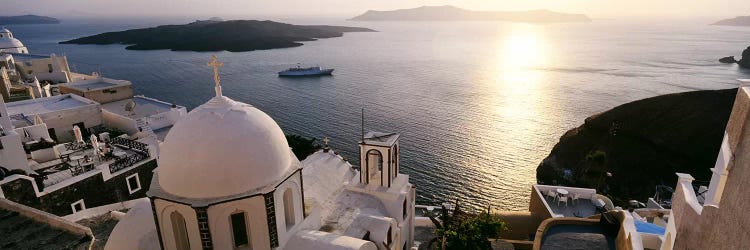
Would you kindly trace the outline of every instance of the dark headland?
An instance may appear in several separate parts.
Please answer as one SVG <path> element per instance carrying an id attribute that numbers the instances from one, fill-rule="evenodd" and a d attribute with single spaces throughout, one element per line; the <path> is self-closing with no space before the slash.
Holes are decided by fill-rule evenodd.
<path id="1" fill-rule="evenodd" d="M 750 16 L 739 16 L 734 18 L 721 20 L 712 24 L 713 25 L 734 26 L 750 26 Z"/>
<path id="2" fill-rule="evenodd" d="M 20 16 L 0 16 L 0 25 L 7 25 L 28 24 L 56 24 L 61 22 L 58 19 L 50 17 L 33 15 L 24 15 Z"/>
<path id="3" fill-rule="evenodd" d="M 347 32 L 374 32 L 372 29 L 353 27 L 314 25 L 295 25 L 269 21 L 243 20 L 233 20 L 231 21 L 198 21 L 182 25 L 165 25 L 156 27 L 104 33 L 96 35 L 60 42 L 62 44 L 126 44 L 128 50 L 158 50 L 167 49 L 175 51 L 225 51 L 236 52 L 282 48 L 302 46 L 301 42 L 327 38 L 340 37 Z"/>
<path id="4" fill-rule="evenodd" d="M 576 22 L 591 22 L 591 19 L 582 14 L 569 14 L 543 10 L 517 11 L 476 11 L 463 9 L 453 6 L 425 6 L 417 8 L 386 11 L 380 11 L 370 10 L 363 14 L 350 19 L 354 21 L 505 21 L 516 22 L 539 23 Z"/>
<path id="5" fill-rule="evenodd" d="M 643 201 L 654 195 L 656 185 L 663 185 L 674 187 L 677 181 L 676 172 L 688 173 L 696 178 L 695 184 L 711 179 L 710 169 L 714 166 L 737 91 L 737 89 L 697 91 L 658 96 L 628 103 L 585 119 L 584 124 L 565 133 L 549 155 L 537 168 L 537 178 L 540 183 L 595 188 L 601 193 L 607 194 L 618 204 L 627 206 L 627 201 L 632 199 Z"/>
<path id="6" fill-rule="evenodd" d="M 729 64 L 733 63 L 737 63 L 740 67 L 750 69 L 750 47 L 748 47 L 742 52 L 742 56 L 740 60 L 736 60 L 733 56 L 729 56 L 719 59 L 719 62 L 724 63 L 729 63 Z"/>

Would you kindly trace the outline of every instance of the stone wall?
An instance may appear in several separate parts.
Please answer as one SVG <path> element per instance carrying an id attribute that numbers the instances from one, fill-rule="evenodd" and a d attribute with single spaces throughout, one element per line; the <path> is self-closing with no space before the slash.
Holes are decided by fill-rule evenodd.
<path id="1" fill-rule="evenodd" d="M 676 228 L 675 242 L 674 249 L 750 249 L 750 218 L 747 214 L 750 207 L 750 182 L 746 181 L 750 179 L 750 130 L 746 125 L 750 122 L 750 118 L 747 114 L 750 106 L 750 97 L 747 88 L 742 88 L 737 97 L 727 129 L 728 140 L 734 156 L 727 165 L 728 177 L 718 205 L 707 205 L 696 208 L 689 203 L 695 196 L 691 186 L 691 178 L 681 178 L 677 186 L 678 187 L 673 197 L 672 215 Z"/>
<path id="2" fill-rule="evenodd" d="M 156 160 L 152 160 L 128 171 L 116 173 L 116 176 L 108 180 L 104 181 L 101 172 L 80 181 L 37 197 L 33 185 L 31 181 L 26 179 L 19 179 L 0 185 L 6 198 L 12 201 L 60 216 L 72 214 L 71 204 L 82 199 L 83 199 L 86 208 L 90 208 L 144 197 L 152 178 L 153 172 L 157 165 Z M 139 191 L 129 194 L 126 178 L 136 172 L 139 176 L 141 187 Z"/>

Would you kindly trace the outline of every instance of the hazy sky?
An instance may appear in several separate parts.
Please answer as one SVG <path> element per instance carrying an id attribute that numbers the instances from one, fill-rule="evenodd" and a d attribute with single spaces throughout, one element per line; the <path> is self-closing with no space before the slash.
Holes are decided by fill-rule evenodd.
<path id="1" fill-rule="evenodd" d="M 355 0 L 0 0 L 3 4 L 0 10 L 1 15 L 26 14 L 39 14 L 60 17 L 75 15 L 128 16 L 182 16 L 198 18 L 212 16 L 276 16 L 293 17 L 338 16 L 346 17 L 356 15 L 369 9 L 382 10 L 417 7 L 423 5 L 450 5 L 477 10 L 513 10 L 546 9 L 564 12 L 586 14 L 594 18 L 659 17 L 731 17 L 739 15 L 750 15 L 750 0 L 441 0 L 373 0 L 369 1 Z"/>

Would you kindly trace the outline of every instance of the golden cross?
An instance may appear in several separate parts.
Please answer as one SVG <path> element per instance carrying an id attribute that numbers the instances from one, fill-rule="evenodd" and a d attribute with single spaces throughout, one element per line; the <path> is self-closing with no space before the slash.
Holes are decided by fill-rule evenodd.
<path id="1" fill-rule="evenodd" d="M 214 79 L 216 87 L 218 87 L 220 86 L 219 67 L 221 67 L 223 66 L 223 62 L 219 62 L 217 59 L 216 55 L 212 55 L 211 61 L 210 61 L 206 64 L 213 67 L 214 75 Z"/>

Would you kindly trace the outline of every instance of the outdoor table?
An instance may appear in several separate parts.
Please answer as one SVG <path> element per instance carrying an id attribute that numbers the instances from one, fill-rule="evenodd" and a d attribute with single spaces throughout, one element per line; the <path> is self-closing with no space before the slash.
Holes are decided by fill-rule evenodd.
<path id="1" fill-rule="evenodd" d="M 561 195 L 566 196 L 568 195 L 568 191 L 564 189 L 560 188 L 557 188 L 556 191 L 558 193 Z"/>
<path id="2" fill-rule="evenodd" d="M 77 163 L 79 167 L 80 165 L 80 159 L 81 161 L 84 157 L 80 155 L 73 155 L 75 156 L 70 156 L 70 160 L 75 160 Z"/>

